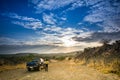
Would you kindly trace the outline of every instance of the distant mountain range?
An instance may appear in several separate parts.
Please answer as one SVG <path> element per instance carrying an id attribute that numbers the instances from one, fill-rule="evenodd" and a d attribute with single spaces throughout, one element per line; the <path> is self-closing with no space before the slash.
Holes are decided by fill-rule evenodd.
<path id="1" fill-rule="evenodd" d="M 42 54 L 42 53 L 46 54 L 53 53 L 66 53 L 80 50 L 80 47 L 75 46 L 77 47 L 66 47 L 51 45 L 0 45 L 0 54 L 9 54 L 24 53 L 37 53 Z"/>

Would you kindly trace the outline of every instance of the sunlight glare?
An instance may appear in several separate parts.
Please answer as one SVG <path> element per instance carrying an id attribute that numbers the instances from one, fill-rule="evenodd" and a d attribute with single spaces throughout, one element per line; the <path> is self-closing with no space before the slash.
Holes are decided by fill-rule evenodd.
<path id="1" fill-rule="evenodd" d="M 77 43 L 68 37 L 64 37 L 62 38 L 63 46 L 67 47 L 71 47 L 76 45 L 74 44 Z"/>

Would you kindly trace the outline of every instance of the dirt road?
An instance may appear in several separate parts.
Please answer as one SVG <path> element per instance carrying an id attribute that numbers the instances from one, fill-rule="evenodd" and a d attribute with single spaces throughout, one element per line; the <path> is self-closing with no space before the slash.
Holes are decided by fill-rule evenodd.
<path id="1" fill-rule="evenodd" d="M 25 69 L 20 69 L 5 71 L 0 73 L 0 80 L 120 80 L 120 77 L 116 76 L 118 75 L 110 74 L 104 74 L 97 71 L 93 69 L 89 68 L 85 66 L 81 66 L 72 62 L 68 62 L 64 61 L 65 62 L 58 62 L 50 63 L 49 67 L 49 71 L 47 72 L 43 71 L 45 70 L 39 71 L 33 71 L 29 72 Z"/>

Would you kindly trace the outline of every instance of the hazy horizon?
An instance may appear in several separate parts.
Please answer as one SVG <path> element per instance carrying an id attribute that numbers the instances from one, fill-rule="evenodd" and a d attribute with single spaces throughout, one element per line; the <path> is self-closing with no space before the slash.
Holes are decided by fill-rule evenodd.
<path id="1" fill-rule="evenodd" d="M 71 47 L 64 47 L 60 46 L 62 47 L 58 46 L 52 46 L 48 45 L 50 46 L 46 45 L 42 46 L 44 45 L 6 45 L 2 46 L 4 45 L 0 46 L 0 54 L 9 54 L 24 53 L 35 53 L 42 54 L 57 53 L 66 53 L 78 51 L 82 51 L 84 49 L 80 49 L 80 47 L 79 46 Z"/>

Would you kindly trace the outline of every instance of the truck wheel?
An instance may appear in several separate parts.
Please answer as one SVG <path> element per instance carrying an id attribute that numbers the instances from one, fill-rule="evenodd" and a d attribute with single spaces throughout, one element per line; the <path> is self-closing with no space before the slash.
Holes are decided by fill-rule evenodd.
<path id="1" fill-rule="evenodd" d="M 31 69 L 29 68 L 26 69 L 29 71 L 31 71 Z"/>
<path id="2" fill-rule="evenodd" d="M 39 65 L 36 70 L 39 71 L 40 70 Z"/>

